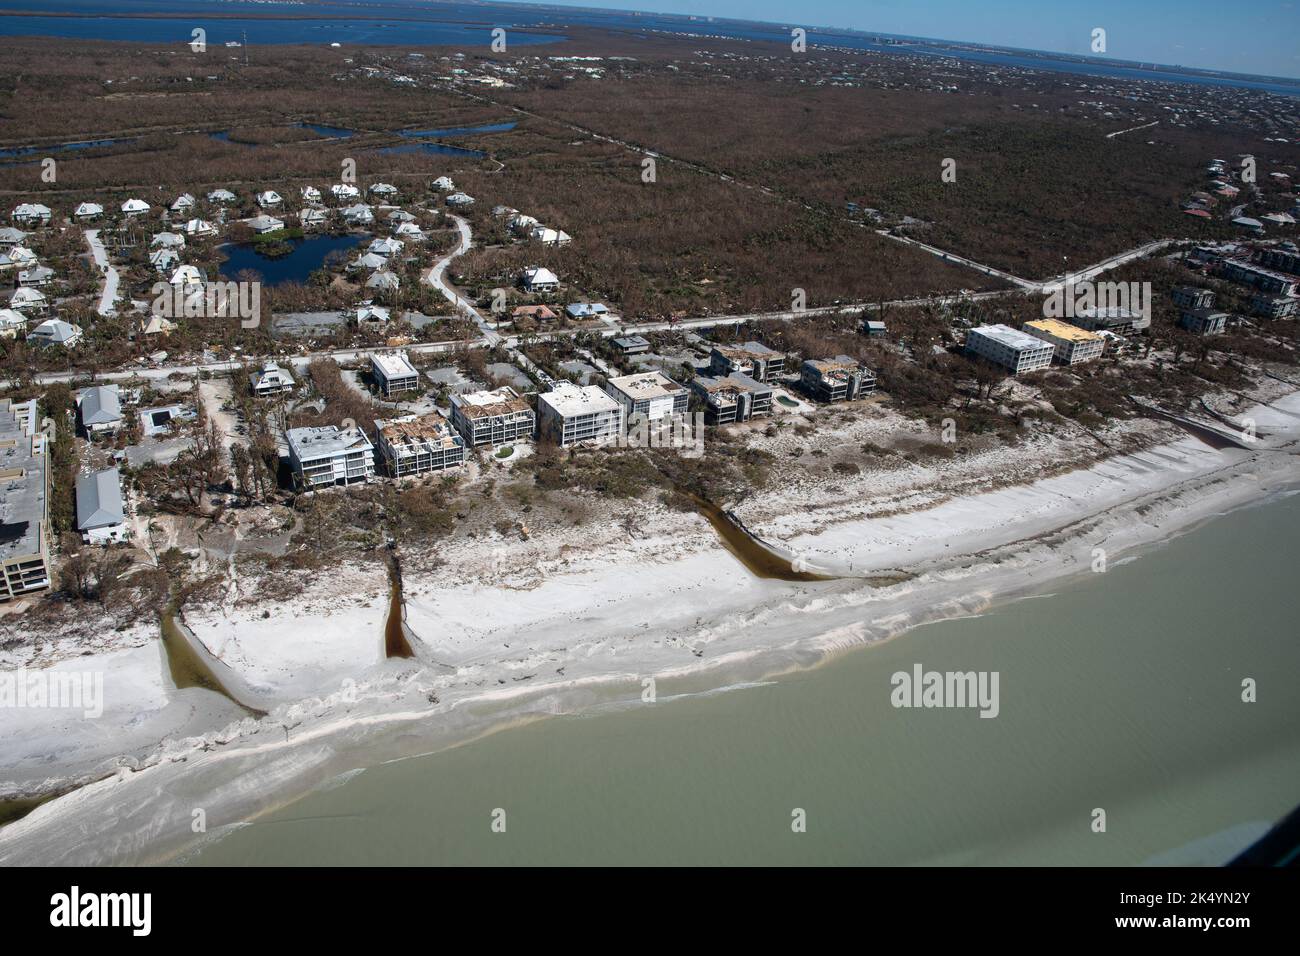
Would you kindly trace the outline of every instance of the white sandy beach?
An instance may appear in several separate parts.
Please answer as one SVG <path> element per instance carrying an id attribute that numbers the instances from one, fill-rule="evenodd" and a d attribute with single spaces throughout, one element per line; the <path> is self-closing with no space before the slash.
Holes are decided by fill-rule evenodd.
<path id="1" fill-rule="evenodd" d="M 761 496 L 737 509 L 751 531 L 846 577 L 826 582 L 794 583 L 756 578 L 722 547 L 704 518 L 647 505 L 636 536 L 587 531 L 557 540 L 541 535 L 511 550 L 465 541 L 445 550 L 437 570 L 422 570 L 418 556 L 406 557 L 407 623 L 418 644 L 416 660 L 383 661 L 381 636 L 388 598 L 382 567 L 339 571 L 347 587 L 320 587 L 271 610 L 238 602 L 186 611 L 186 621 L 203 644 L 271 705 L 262 721 L 246 718 L 215 693 L 172 688 L 156 644 L 134 634 L 135 647 L 102 649 L 58 665 L 105 671 L 107 709 L 98 722 L 31 711 L 0 729 L 0 759 L 7 785 L 24 793 L 70 779 L 101 779 L 40 807 L 0 832 L 0 862 L 66 864 L 147 862 L 168 859 L 206 838 L 357 767 L 447 747 L 513 722 L 604 705 L 637 706 L 645 677 L 661 682 L 660 697 L 730 685 L 821 662 L 836 651 L 891 637 L 926 621 L 974 613 L 1090 569 L 1102 547 L 1108 567 L 1197 523 L 1300 483 L 1300 463 L 1290 446 L 1300 437 L 1299 393 L 1247 411 L 1263 434 L 1257 448 L 1216 450 L 1171 428 L 1168 443 L 1039 480 L 956 495 L 922 493 L 865 479 L 811 508 Z M 886 571 L 902 572 L 903 583 L 874 587 L 864 578 Z M 207 834 L 192 832 L 195 808 L 206 811 Z"/>

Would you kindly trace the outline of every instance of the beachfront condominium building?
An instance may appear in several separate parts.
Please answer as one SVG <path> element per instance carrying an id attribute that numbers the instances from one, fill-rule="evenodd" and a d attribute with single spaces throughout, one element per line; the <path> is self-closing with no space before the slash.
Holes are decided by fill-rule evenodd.
<path id="1" fill-rule="evenodd" d="M 992 324 L 971 329 L 967 336 L 966 347 L 968 354 L 1007 368 L 1013 374 L 1021 374 L 1050 366 L 1054 352 L 1052 344 L 1002 324 Z"/>
<path id="2" fill-rule="evenodd" d="M 623 406 L 598 386 L 581 386 L 565 381 L 559 381 L 551 391 L 539 395 L 540 431 L 562 447 L 606 442 L 621 435 L 623 430 Z"/>
<path id="3" fill-rule="evenodd" d="M 451 395 L 452 424 L 464 438 L 469 448 L 485 445 L 497 446 L 504 443 L 532 439 L 535 430 L 536 416 L 529 404 L 512 387 L 504 386 L 495 390 Z"/>
<path id="4" fill-rule="evenodd" d="M 710 354 L 710 374 L 716 377 L 724 377 L 734 373 L 739 373 L 759 382 L 770 382 L 784 373 L 784 355 L 757 342 L 752 341 L 736 345 L 721 345 L 713 347 Z"/>
<path id="5" fill-rule="evenodd" d="M 363 430 L 355 426 L 344 429 L 331 425 L 322 427 L 305 427 L 289 429 L 287 435 L 290 463 L 296 487 L 303 490 L 368 481 L 375 473 L 373 446 Z"/>
<path id="6" fill-rule="evenodd" d="M 1213 306 L 1215 298 L 1215 291 L 1196 286 L 1183 286 L 1177 286 L 1172 289 L 1171 296 L 1174 305 L 1181 309 L 1208 308 Z"/>
<path id="7" fill-rule="evenodd" d="M 1024 332 L 1053 346 L 1055 358 L 1066 366 L 1093 360 L 1099 358 L 1104 350 L 1105 340 L 1103 336 L 1095 332 L 1088 331 L 1068 323 L 1053 319 L 1042 319 L 1025 323 L 1023 327 Z"/>
<path id="8" fill-rule="evenodd" d="M 723 425 L 771 415 L 773 388 L 744 374 L 736 372 L 726 376 L 714 377 L 698 376 L 691 381 L 690 386 L 705 403 L 705 422 L 709 425 Z"/>
<path id="9" fill-rule="evenodd" d="M 674 381 L 662 372 L 657 370 L 612 378 L 605 383 L 605 391 L 623 407 L 624 422 L 632 421 L 635 415 L 648 422 L 658 422 L 686 414 L 689 404 L 689 393 L 686 387 Z"/>
<path id="10" fill-rule="evenodd" d="M 1225 331 L 1228 314 L 1211 309 L 1193 309 L 1183 311 L 1179 322 L 1180 326 L 1197 335 L 1205 336 L 1219 334 Z"/>
<path id="11" fill-rule="evenodd" d="M 405 352 L 371 354 L 371 368 L 374 381 L 383 395 L 387 397 L 400 392 L 418 389 L 419 383 L 419 373 L 410 362 Z"/>
<path id="12" fill-rule="evenodd" d="M 805 391 L 818 401 L 827 403 L 856 400 L 874 392 L 876 385 L 875 375 L 869 368 L 849 356 L 841 355 L 833 359 L 819 360 L 805 360 L 801 367 L 801 384 Z"/>
<path id="13" fill-rule="evenodd" d="M 445 418 L 436 411 L 423 415 L 409 415 L 384 421 L 375 421 L 376 446 L 384 473 L 395 478 L 444 470 L 463 464 L 465 455 L 465 443 L 463 438 L 453 430 Z"/>
<path id="14" fill-rule="evenodd" d="M 37 412 L 35 399 L 20 403 L 0 399 L 0 603 L 48 589 L 50 585 L 49 524 L 50 477 L 46 434 L 36 431 Z"/>

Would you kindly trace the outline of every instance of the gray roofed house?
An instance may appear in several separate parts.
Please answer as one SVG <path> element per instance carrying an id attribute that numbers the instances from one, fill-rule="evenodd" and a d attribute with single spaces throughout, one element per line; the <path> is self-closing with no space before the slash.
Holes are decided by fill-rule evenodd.
<path id="1" fill-rule="evenodd" d="M 76 487 L 77 526 L 86 542 L 105 544 L 126 539 L 125 515 L 120 476 L 117 467 L 78 476 Z"/>
<path id="2" fill-rule="evenodd" d="M 122 414 L 118 385 L 102 385 L 88 388 L 82 391 L 77 399 L 83 427 L 90 436 L 103 433 L 114 433 L 120 429 L 122 422 Z"/>

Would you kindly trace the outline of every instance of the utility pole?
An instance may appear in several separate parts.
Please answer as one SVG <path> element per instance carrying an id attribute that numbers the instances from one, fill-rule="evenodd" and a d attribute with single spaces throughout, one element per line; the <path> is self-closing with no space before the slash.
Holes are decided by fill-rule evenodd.
<path id="1" fill-rule="evenodd" d="M 248 65 L 248 59 L 246 31 L 241 31 L 241 44 L 243 55 L 243 64 L 246 68 Z"/>

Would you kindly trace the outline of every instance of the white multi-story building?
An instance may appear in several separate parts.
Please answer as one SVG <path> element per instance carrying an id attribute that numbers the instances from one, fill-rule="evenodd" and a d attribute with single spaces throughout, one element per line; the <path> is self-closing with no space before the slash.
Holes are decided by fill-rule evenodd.
<path id="1" fill-rule="evenodd" d="M 1055 358 L 1064 364 L 1070 365 L 1093 360 L 1100 357 L 1104 349 L 1105 339 L 1101 335 L 1055 319 L 1043 319 L 1025 323 L 1023 327 L 1024 332 L 1053 346 Z"/>
<path id="2" fill-rule="evenodd" d="M 713 346 L 710 355 L 710 374 L 716 377 L 725 377 L 737 372 L 759 382 L 767 383 L 784 374 L 785 355 L 757 342 L 752 341 L 740 344 Z"/>
<path id="3" fill-rule="evenodd" d="M 300 488 L 308 490 L 340 484 L 344 485 L 367 481 L 375 474 L 373 446 L 364 431 L 354 426 L 342 431 L 335 425 L 320 427 L 306 427 L 289 429 L 287 436 L 290 462 L 296 485 Z"/>
<path id="4" fill-rule="evenodd" d="M 512 387 L 505 386 L 495 390 L 451 395 L 452 423 L 465 439 L 468 446 L 490 445 L 494 446 L 533 438 L 537 416 L 529 405 Z"/>
<path id="5" fill-rule="evenodd" d="M 463 438 L 455 432 L 441 414 L 433 412 L 422 416 L 410 415 L 385 421 L 375 421 L 376 445 L 385 472 L 392 477 L 401 477 L 442 470 L 463 464 L 465 454 L 465 443 Z"/>
<path id="6" fill-rule="evenodd" d="M 1053 345 L 1025 332 L 1018 331 L 1002 324 L 994 324 L 971 329 L 967 336 L 966 351 L 972 355 L 1005 367 L 1013 374 L 1021 374 L 1050 366 L 1054 352 Z"/>
<path id="7" fill-rule="evenodd" d="M 636 415 L 649 422 L 656 422 L 686 413 L 689 405 L 689 393 L 686 387 L 674 381 L 662 372 L 657 370 L 612 378 L 605 383 L 605 391 L 623 407 L 624 422 L 629 421 Z"/>
<path id="8" fill-rule="evenodd" d="M 398 392 L 414 390 L 419 388 L 419 374 L 403 351 L 390 353 L 375 353 L 371 355 L 372 374 L 376 383 L 383 395 L 390 396 Z"/>
<path id="9" fill-rule="evenodd" d="M 291 373 L 284 369 L 274 362 L 267 362 L 259 371 L 250 373 L 250 390 L 259 397 L 277 394 L 292 392 L 295 386 L 295 381 Z"/>
<path id="10" fill-rule="evenodd" d="M 801 367 L 801 386 L 816 399 L 823 402 L 850 401 L 862 398 L 876 390 L 876 379 L 874 373 L 867 367 L 850 356 L 841 355 L 832 359 L 820 360 L 805 360 Z"/>
<path id="11" fill-rule="evenodd" d="M 540 430 L 562 447 L 585 443 L 599 443 L 618 437 L 623 429 L 623 406 L 598 386 L 581 386 L 561 380 L 552 391 L 539 395 Z"/>

